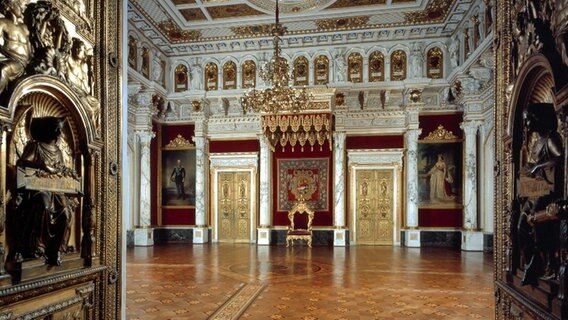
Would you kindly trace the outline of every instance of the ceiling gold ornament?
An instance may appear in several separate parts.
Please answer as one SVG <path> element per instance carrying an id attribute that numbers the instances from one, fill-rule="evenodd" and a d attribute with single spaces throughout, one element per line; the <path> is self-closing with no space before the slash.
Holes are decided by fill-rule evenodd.
<path id="1" fill-rule="evenodd" d="M 194 148 L 195 146 L 192 142 L 186 139 L 180 134 L 178 134 L 176 138 L 170 141 L 164 148 L 165 149 L 183 149 Z"/>
<path id="2" fill-rule="evenodd" d="M 444 128 L 441 124 L 437 127 L 437 129 L 431 132 L 428 136 L 423 139 L 426 140 L 433 141 L 448 140 L 458 140 L 458 137 L 454 135 L 452 131 L 449 131 Z"/>
<path id="3" fill-rule="evenodd" d="M 166 20 L 158 23 L 158 28 L 166 37 L 170 42 L 175 43 L 179 43 L 189 41 L 195 41 L 201 39 L 201 31 L 197 30 L 192 30 L 184 31 L 176 24 L 170 20 Z"/>
<path id="4" fill-rule="evenodd" d="M 231 27 L 231 31 L 236 35 L 242 37 L 250 37 L 255 36 L 255 37 L 271 35 L 272 30 L 274 26 L 271 24 L 268 24 L 264 25 L 259 25 L 245 26 Z"/>
<path id="5" fill-rule="evenodd" d="M 412 23 L 432 23 L 442 21 L 448 13 L 450 8 L 454 1 L 440 0 L 432 0 L 427 6 L 424 10 L 417 11 L 405 13 L 406 21 Z"/>
<path id="6" fill-rule="evenodd" d="M 318 27 L 318 29 L 322 30 L 337 29 L 341 30 L 342 29 L 347 29 L 360 28 L 365 26 L 369 20 L 369 16 L 357 16 L 359 17 L 339 18 L 332 19 L 316 20 L 315 22 Z"/>

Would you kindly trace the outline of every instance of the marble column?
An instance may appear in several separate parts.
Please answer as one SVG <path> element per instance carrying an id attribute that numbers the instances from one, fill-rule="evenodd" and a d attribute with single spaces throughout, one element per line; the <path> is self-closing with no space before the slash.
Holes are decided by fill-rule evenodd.
<path id="1" fill-rule="evenodd" d="M 334 161 L 333 165 L 334 173 L 334 188 L 333 192 L 334 196 L 334 246 L 346 246 L 347 242 L 348 231 L 345 225 L 345 214 L 346 209 L 345 202 L 345 174 L 346 132 L 334 132 L 333 135 L 334 151 L 333 149 L 334 157 Z"/>
<path id="2" fill-rule="evenodd" d="M 140 148 L 140 161 L 139 184 L 140 188 L 139 192 L 140 198 L 140 203 L 138 221 L 138 226 L 134 232 L 134 242 L 135 246 L 152 246 L 154 243 L 152 234 L 153 230 L 151 227 L 151 182 L 150 178 L 151 172 L 150 150 L 151 140 L 155 137 L 155 133 L 151 131 L 137 131 L 136 136 L 138 140 Z"/>
<path id="3" fill-rule="evenodd" d="M 194 137 L 192 139 L 196 146 L 196 197 L 195 204 L 196 226 L 193 230 L 193 243 L 207 243 L 209 240 L 209 228 L 206 223 L 206 215 L 208 211 L 208 179 L 207 179 L 209 170 L 208 161 L 208 140 L 204 137 Z"/>
<path id="4" fill-rule="evenodd" d="M 460 126 L 465 134 L 465 167 L 463 200 L 464 208 L 464 214 L 461 249 L 469 251 L 483 251 L 483 233 L 479 231 L 478 226 L 477 193 L 477 133 L 480 126 L 480 121 L 467 121 L 461 123 Z"/>
<path id="5" fill-rule="evenodd" d="M 259 137 L 260 145 L 260 182 L 259 199 L 260 203 L 259 222 L 259 226 L 257 229 L 257 241 L 258 245 L 270 245 L 270 231 L 272 210 L 271 183 L 271 153 L 267 139 L 263 136 Z"/>
<path id="6" fill-rule="evenodd" d="M 406 153 L 406 157 L 405 161 L 406 165 L 406 217 L 406 227 L 404 233 L 404 244 L 408 247 L 420 247 L 420 232 L 418 229 L 418 177 L 417 156 L 418 138 L 421 133 L 422 129 L 410 129 L 405 132 Z"/>

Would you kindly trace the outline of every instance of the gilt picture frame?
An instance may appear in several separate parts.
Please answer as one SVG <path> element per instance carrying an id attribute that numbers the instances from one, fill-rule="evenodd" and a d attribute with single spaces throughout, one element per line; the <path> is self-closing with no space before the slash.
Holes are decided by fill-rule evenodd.
<path id="1" fill-rule="evenodd" d="M 161 203 L 162 207 L 195 207 L 195 192 L 196 170 L 196 151 L 194 145 L 179 134 L 175 139 L 162 148 L 161 153 L 161 172 L 160 177 L 161 195 Z"/>
<path id="2" fill-rule="evenodd" d="M 417 152 L 418 184 L 418 204 L 419 208 L 463 208 L 463 141 L 439 125 L 439 128 L 424 139 L 419 141 Z"/>

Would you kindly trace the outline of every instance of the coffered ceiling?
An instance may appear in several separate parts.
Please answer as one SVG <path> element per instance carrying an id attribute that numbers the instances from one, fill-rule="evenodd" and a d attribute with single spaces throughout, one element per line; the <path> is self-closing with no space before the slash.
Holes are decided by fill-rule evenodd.
<path id="1" fill-rule="evenodd" d="M 287 30 L 286 36 L 302 37 L 307 35 L 317 37 L 326 36 L 336 37 L 341 34 L 374 31 L 378 36 L 395 37 L 406 39 L 425 37 L 429 36 L 433 37 L 450 34 L 458 26 L 473 0 L 279 0 L 281 22 Z M 129 0 L 129 16 L 130 24 L 142 32 L 168 54 L 199 51 L 207 47 L 199 44 L 247 39 L 270 38 L 275 16 L 275 0 Z"/>

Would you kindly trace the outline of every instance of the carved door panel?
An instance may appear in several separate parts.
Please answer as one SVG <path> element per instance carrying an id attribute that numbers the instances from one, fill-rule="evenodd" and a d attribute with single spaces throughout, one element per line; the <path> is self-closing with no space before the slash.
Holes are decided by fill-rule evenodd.
<path id="1" fill-rule="evenodd" d="M 393 245 L 393 239 L 393 174 L 392 170 L 372 169 L 374 170 L 358 170 L 356 176 L 356 186 L 357 190 L 356 199 L 356 236 L 357 244 L 386 245 Z"/>
<path id="2" fill-rule="evenodd" d="M 251 207 L 250 187 L 251 175 L 249 172 L 218 172 L 218 214 L 219 242 L 250 242 L 250 229 Z"/>

